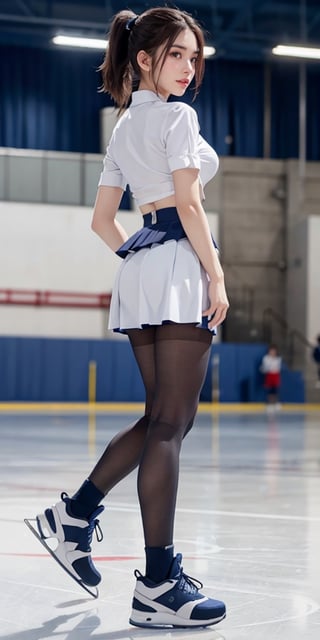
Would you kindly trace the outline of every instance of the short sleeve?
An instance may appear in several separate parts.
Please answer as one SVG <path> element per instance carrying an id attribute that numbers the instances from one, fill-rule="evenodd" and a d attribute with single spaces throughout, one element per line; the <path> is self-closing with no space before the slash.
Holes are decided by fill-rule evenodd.
<path id="1" fill-rule="evenodd" d="M 168 115 L 166 123 L 166 128 L 165 145 L 167 158 L 169 166 L 171 172 L 178 169 L 191 168 L 195 168 L 200 170 L 201 164 L 198 150 L 199 130 L 199 125 L 196 112 L 189 106 L 183 103 L 180 103 L 172 109 Z"/>
<path id="2" fill-rule="evenodd" d="M 103 170 L 101 173 L 99 181 L 98 186 L 104 186 L 119 187 L 124 190 L 126 189 L 126 181 L 118 166 L 111 156 L 110 152 L 110 148 L 108 147 L 104 158 L 103 165 Z"/>

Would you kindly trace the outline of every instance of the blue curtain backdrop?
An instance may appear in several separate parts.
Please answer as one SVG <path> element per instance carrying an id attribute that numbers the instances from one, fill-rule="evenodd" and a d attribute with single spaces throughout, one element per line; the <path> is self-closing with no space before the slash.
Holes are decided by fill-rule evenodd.
<path id="1" fill-rule="evenodd" d="M 272 110 L 271 154 L 273 158 L 297 158 L 299 153 L 299 65 L 285 62 L 285 63 L 273 65 L 271 82 Z M 311 111 L 311 105 L 309 105 L 309 114 Z"/>
<path id="2" fill-rule="evenodd" d="M 310 65 L 307 72 L 307 101 L 313 108 L 308 110 L 307 121 L 307 157 L 313 160 L 320 160 L 320 65 L 319 64 Z"/>
<path id="3" fill-rule="evenodd" d="M 102 60 L 102 53 L 78 50 L 20 48 L 13 46 L 1 46 L 0 51 L 0 146 L 93 153 L 99 152 L 99 110 L 105 106 L 110 106 L 111 102 L 106 95 L 98 93 L 99 79 L 97 69 Z M 194 104 L 198 112 L 203 134 L 221 155 L 231 155 L 253 157 L 262 157 L 263 149 L 264 70 L 264 64 L 214 59 L 207 62 L 203 87 Z M 298 88 L 299 84 L 298 63 L 278 61 L 271 63 L 272 91 L 272 127 L 271 140 L 272 158 L 298 157 Z M 320 98 L 320 64 L 309 64 L 307 72 L 307 155 L 309 160 L 320 160 L 320 120 L 319 116 Z M 189 93 L 186 101 L 191 102 L 193 94 Z"/>
<path id="4" fill-rule="evenodd" d="M 263 115 L 264 93 L 264 73 L 262 65 L 251 63 L 233 63 L 222 61 L 207 61 L 205 75 L 199 96 L 195 104 L 199 115 L 200 124 L 205 136 L 217 150 L 220 155 L 229 155 L 259 157 L 263 155 Z"/>
<path id="5" fill-rule="evenodd" d="M 84 52 L 80 50 L 51 50 L 10 47 L 0 47 L 0 146 L 93 153 L 100 151 L 99 130 L 99 109 L 111 104 L 106 95 L 98 94 L 99 76 L 96 70 L 102 59 L 102 52 Z"/>

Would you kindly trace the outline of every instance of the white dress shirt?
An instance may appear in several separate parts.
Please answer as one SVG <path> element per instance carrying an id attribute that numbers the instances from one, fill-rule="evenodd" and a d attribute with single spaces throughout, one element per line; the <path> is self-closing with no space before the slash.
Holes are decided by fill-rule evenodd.
<path id="1" fill-rule="evenodd" d="M 146 90 L 133 91 L 131 105 L 120 118 L 113 131 L 105 156 L 103 170 L 100 177 L 99 186 L 115 186 L 124 189 L 128 183 L 132 194 L 139 206 L 174 194 L 172 171 L 184 168 L 199 168 L 200 181 L 203 186 L 216 174 L 219 164 L 218 157 L 215 151 L 200 135 L 197 114 L 193 108 L 182 102 L 167 102 L 152 91 Z"/>

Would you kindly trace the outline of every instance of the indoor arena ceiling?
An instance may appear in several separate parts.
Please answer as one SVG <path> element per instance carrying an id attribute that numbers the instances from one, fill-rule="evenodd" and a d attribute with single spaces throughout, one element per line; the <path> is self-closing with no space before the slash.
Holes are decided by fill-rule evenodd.
<path id="1" fill-rule="evenodd" d="M 214 45 L 220 58 L 247 60 L 263 60 L 269 56 L 272 46 L 280 43 L 291 44 L 307 43 L 313 46 L 320 46 L 320 0 L 179 0 L 175 3 L 159 1 L 83 0 L 0 0 L 0 44 L 13 44 L 19 46 L 50 47 L 53 35 L 60 34 L 104 37 L 109 19 L 118 10 L 129 7 L 136 13 L 140 13 L 147 8 L 160 5 L 177 6 L 194 14 L 209 33 L 208 44 Z"/>

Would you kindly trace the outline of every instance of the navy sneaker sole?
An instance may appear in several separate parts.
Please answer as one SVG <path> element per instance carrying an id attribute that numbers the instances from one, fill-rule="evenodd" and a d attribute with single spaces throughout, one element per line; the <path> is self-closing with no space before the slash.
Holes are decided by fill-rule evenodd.
<path id="1" fill-rule="evenodd" d="M 133 609 L 129 621 L 129 623 L 135 626 L 146 628 L 160 628 L 202 628 L 214 625 L 222 621 L 226 617 L 226 613 L 219 617 L 208 619 L 210 620 L 194 620 L 181 618 L 178 614 L 158 612 L 152 613 L 144 613 Z"/>

